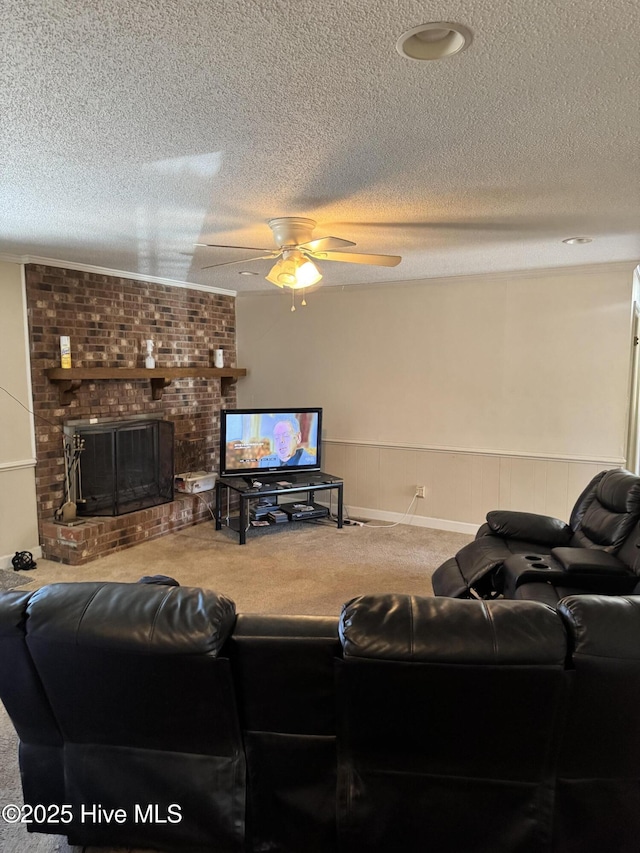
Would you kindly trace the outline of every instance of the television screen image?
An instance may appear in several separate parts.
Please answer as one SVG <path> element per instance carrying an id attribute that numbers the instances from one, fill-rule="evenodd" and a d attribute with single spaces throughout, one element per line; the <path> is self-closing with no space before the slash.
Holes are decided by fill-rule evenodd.
<path id="1" fill-rule="evenodd" d="M 282 469 L 319 470 L 321 466 L 320 453 L 322 408 L 299 408 L 295 409 L 260 409 L 222 410 L 221 415 L 221 475 L 248 474 L 264 471 L 277 471 Z"/>

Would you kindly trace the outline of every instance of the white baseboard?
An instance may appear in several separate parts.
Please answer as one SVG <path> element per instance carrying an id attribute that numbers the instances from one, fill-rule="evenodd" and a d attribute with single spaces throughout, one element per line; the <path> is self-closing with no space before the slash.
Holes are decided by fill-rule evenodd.
<path id="1" fill-rule="evenodd" d="M 12 560 L 15 555 L 15 553 L 8 555 L 0 555 L 0 568 L 11 570 L 13 569 Z M 39 545 L 30 549 L 21 549 L 24 550 L 29 550 L 35 560 L 43 558 L 42 549 Z"/>
<path id="2" fill-rule="evenodd" d="M 469 523 L 429 517 L 385 511 L 353 506 L 345 507 L 345 513 L 356 519 L 364 519 L 397 522 L 404 524 L 475 535 L 480 525 Z"/>

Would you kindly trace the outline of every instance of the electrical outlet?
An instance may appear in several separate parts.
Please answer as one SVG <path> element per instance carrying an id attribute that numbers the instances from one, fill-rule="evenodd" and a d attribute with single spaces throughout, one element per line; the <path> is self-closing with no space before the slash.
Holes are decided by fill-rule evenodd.
<path id="1" fill-rule="evenodd" d="M 425 498 L 426 496 L 426 486 L 424 485 L 417 485 L 415 488 L 415 496 L 418 498 Z"/>

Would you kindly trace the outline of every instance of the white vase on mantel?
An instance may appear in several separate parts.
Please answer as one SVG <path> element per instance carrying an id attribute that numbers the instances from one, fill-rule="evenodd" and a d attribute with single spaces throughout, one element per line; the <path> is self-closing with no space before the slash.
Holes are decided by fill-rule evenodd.
<path id="1" fill-rule="evenodd" d="M 145 367 L 148 369 L 155 369 L 155 359 L 153 355 L 154 343 L 151 339 L 145 341 L 146 350 Z"/>

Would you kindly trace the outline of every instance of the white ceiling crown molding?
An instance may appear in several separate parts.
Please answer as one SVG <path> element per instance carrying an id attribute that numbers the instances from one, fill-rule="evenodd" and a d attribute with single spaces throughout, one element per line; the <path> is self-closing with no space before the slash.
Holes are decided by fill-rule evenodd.
<path id="1" fill-rule="evenodd" d="M 0 253 L 0 262 L 19 264 L 23 264 L 24 262 L 23 256 L 16 255 L 5 253 Z"/>
<path id="2" fill-rule="evenodd" d="M 164 285 L 173 287 L 208 292 L 237 297 L 237 291 L 213 286 L 186 282 L 144 274 L 106 268 L 92 265 L 47 258 L 31 255 L 24 255 L 20 256 L 0 253 L 0 262 L 6 262 L 20 264 L 34 264 L 52 267 L 68 269 L 115 277 Z"/>
<path id="3" fill-rule="evenodd" d="M 546 278 L 550 276 L 601 275 L 607 273 L 616 274 L 626 272 L 631 276 L 636 275 L 640 276 L 640 265 L 635 261 L 616 261 L 603 263 L 573 266 L 565 266 L 476 273 L 477 274 L 441 276 L 430 278 L 426 277 L 388 282 L 373 282 L 366 284 L 347 284 L 325 288 L 324 292 L 336 295 L 345 290 L 356 290 L 360 292 L 387 286 L 392 283 L 395 289 L 404 285 L 436 285 L 455 281 L 460 283 L 469 282 L 477 283 L 510 280 Z M 269 290 L 244 292 L 238 294 L 239 299 L 258 296 L 267 297 L 280 296 L 282 292 Z"/>

